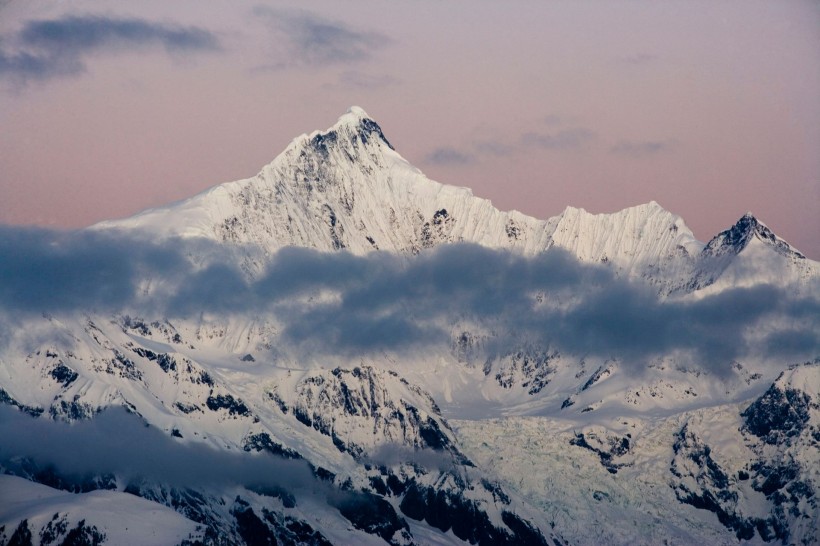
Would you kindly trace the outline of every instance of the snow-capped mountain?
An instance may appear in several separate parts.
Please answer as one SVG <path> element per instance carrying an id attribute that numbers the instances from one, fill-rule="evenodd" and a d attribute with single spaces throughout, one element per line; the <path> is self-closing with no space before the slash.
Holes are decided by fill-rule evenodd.
<path id="1" fill-rule="evenodd" d="M 512 246 L 532 252 L 542 250 L 548 244 L 545 223 L 515 212 L 507 213 L 496 210 L 489 201 L 474 197 L 469 189 L 443 185 L 429 180 L 395 151 L 378 125 L 361 108 L 353 107 L 328 130 L 298 137 L 254 178 L 222 184 L 192 198 L 167 208 L 150 210 L 128 219 L 98 224 L 98 228 L 140 229 L 159 236 L 195 236 L 235 243 L 251 243 L 269 252 L 288 245 L 328 250 L 346 250 L 360 254 L 375 249 L 414 253 L 437 244 L 456 241 L 469 241 L 493 247 Z"/>
<path id="2" fill-rule="evenodd" d="M 746 286 L 762 283 L 787 284 L 804 287 L 808 285 L 816 288 L 820 269 L 818 263 L 810 260 L 779 237 L 750 213 L 746 213 L 735 225 L 715 236 L 702 250 L 690 287 L 694 289 L 709 287 L 709 291 L 718 291 L 729 287 Z"/>
<path id="3" fill-rule="evenodd" d="M 149 210 L 124 220 L 101 222 L 96 229 L 140 230 L 159 237 L 200 237 L 238 244 L 251 244 L 268 254 L 286 245 L 363 253 L 377 249 L 394 252 L 415 253 L 438 244 L 461 241 L 496 248 L 510 248 L 533 254 L 554 246 L 568 250 L 584 262 L 611 264 L 620 273 L 649 280 L 665 292 L 698 289 L 714 283 L 725 272 L 729 284 L 784 278 L 806 280 L 817 279 L 820 269 L 748 214 L 733 228 L 719 235 L 704 248 L 681 219 L 653 202 L 610 214 L 593 214 L 568 206 L 562 214 L 544 221 L 518 213 L 498 211 L 489 200 L 475 197 L 469 189 L 432 182 L 396 152 L 377 123 L 360 108 L 354 106 L 329 129 L 299 136 L 255 177 L 218 185 L 199 195 L 169 207 Z M 732 259 L 753 252 L 760 242 L 766 247 L 749 261 Z M 772 273 L 765 278 L 745 261 L 767 264 L 758 268 Z"/>
<path id="4" fill-rule="evenodd" d="M 682 219 L 653 202 L 610 214 L 593 214 L 571 207 L 547 221 L 497 209 L 468 190 L 431 181 L 396 153 L 376 121 L 354 106 L 330 129 L 298 137 L 254 178 L 223 184 L 180 203 L 97 225 L 78 235 L 92 242 L 57 256 L 79 262 L 83 276 L 99 265 L 103 285 L 110 274 L 88 249 L 109 240 L 122 257 L 137 255 L 134 271 L 113 270 L 130 281 L 92 297 L 93 283 L 82 283 L 89 305 L 69 305 L 40 293 L 62 288 L 37 286 L 36 310 L 0 301 L 0 431 L 0 468 L 16 477 L 0 476 L 0 544 L 55 544 L 82 539 L 89 543 L 143 543 L 151 520 L 157 544 L 456 544 L 735 543 L 739 541 L 811 544 L 817 536 L 819 365 L 788 366 L 818 357 L 820 268 L 749 214 L 705 245 L 697 241 Z M 101 305 L 131 290 L 120 309 Z M 178 264 L 174 275 L 154 262 Z M 22 278 L 36 269 L 24 262 Z"/>
<path id="5" fill-rule="evenodd" d="M 653 201 L 647 204 L 629 208 L 612 214 L 590 214 L 583 210 L 569 207 L 560 215 L 548 221 L 553 228 L 550 237 L 551 245 L 566 249 L 583 262 L 611 263 L 618 271 L 631 276 L 642 277 L 655 283 L 668 283 L 685 277 L 691 273 L 692 259 L 704 246 L 697 240 L 681 218 L 667 211 Z"/>

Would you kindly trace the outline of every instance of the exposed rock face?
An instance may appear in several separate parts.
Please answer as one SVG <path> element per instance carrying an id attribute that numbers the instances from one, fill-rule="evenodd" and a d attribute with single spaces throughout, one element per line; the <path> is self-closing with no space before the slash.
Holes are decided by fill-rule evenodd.
<path id="1" fill-rule="evenodd" d="M 410 384 L 394 372 L 383 372 L 367 366 L 347 370 L 339 368 L 309 375 L 300 381 L 292 393 L 280 393 L 278 388 L 270 395 L 285 412 L 290 411 L 299 422 L 331 438 L 338 449 L 362 457 L 383 445 L 400 445 L 412 450 L 430 449 L 447 453 L 457 458 L 463 458 L 456 448 L 455 436 L 441 415 L 438 406 L 429 394 Z"/>
<path id="2" fill-rule="evenodd" d="M 811 395 L 798 389 L 784 388 L 775 383 L 768 389 L 766 393 L 754 402 L 741 414 L 745 419 L 744 430 L 772 445 L 789 445 L 793 440 L 801 435 L 808 425 L 810 418 L 810 409 L 817 409 L 817 402 L 813 402 Z"/>
<path id="3" fill-rule="evenodd" d="M 816 539 L 816 531 L 808 522 L 817 520 L 820 510 L 816 494 L 819 483 L 815 474 L 808 469 L 816 464 L 820 437 L 820 365 L 797 367 L 783 373 L 769 389 L 742 411 L 740 432 L 747 447 L 747 461 L 741 468 L 715 460 L 715 449 L 686 425 L 679 431 L 674 446 L 675 455 L 670 470 L 676 478 L 673 482 L 678 500 L 714 512 L 722 523 L 734 531 L 739 539 L 749 540 L 757 536 L 768 542 L 775 540 L 785 544 L 812 544 Z M 760 511 L 762 497 L 766 510 Z"/>

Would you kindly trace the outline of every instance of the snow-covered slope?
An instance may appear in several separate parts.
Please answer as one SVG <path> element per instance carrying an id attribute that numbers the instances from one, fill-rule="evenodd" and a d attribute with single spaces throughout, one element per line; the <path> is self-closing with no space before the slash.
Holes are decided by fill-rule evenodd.
<path id="1" fill-rule="evenodd" d="M 558 532 L 580 544 L 729 544 L 746 543 L 817 544 L 820 507 L 816 496 L 820 487 L 820 366 L 816 363 L 791 368 L 780 376 L 764 394 L 741 403 L 721 405 L 664 417 L 618 414 L 595 419 L 514 417 L 499 420 L 457 421 L 453 425 L 467 455 L 482 466 L 493 469 L 502 481 L 540 507 Z"/>
<path id="2" fill-rule="evenodd" d="M 667 211 L 653 201 L 647 204 L 629 208 L 612 214 L 590 214 L 583 210 L 569 207 L 558 217 L 550 219 L 551 233 L 551 244 L 567 250 L 584 262 L 612 263 L 618 271 L 634 277 L 642 277 L 652 282 L 665 283 L 688 277 L 691 273 L 693 258 L 704 246 L 696 239 L 680 217 Z"/>
<path id="3" fill-rule="evenodd" d="M 688 290 L 703 290 L 704 295 L 733 287 L 742 287 L 766 283 L 784 286 L 793 286 L 797 289 L 816 293 L 820 284 L 820 264 L 807 258 L 774 233 L 750 213 L 746 213 L 730 228 L 716 235 L 703 249 L 698 258 L 696 270 Z"/>
<path id="4" fill-rule="evenodd" d="M 20 544 L 33 543 L 42 546 L 62 544 L 109 544 L 143 546 L 164 546 L 203 539 L 205 529 L 172 509 L 127 493 L 105 490 L 99 490 L 83 493 L 72 493 L 59 490 L 14 476 L 0 475 L 0 544 Z"/>
<path id="5" fill-rule="evenodd" d="M 465 240 L 491 246 L 511 246 L 533 252 L 543 249 L 547 243 L 545 223 L 515 212 L 506 213 L 495 209 L 489 201 L 474 197 L 469 189 L 439 184 L 428 179 L 394 150 L 378 125 L 361 108 L 353 107 L 328 130 L 298 137 L 254 178 L 219 185 L 197 196 L 167 208 L 150 210 L 128 219 L 98 224 L 97 228 L 141 229 L 156 235 L 198 236 L 227 242 L 255 244 L 268 251 L 290 245 L 329 250 L 346 249 L 357 254 L 377 249 L 392 251 L 415 252 L 439 243 Z"/>
<path id="6" fill-rule="evenodd" d="M 156 509 L 156 533 L 167 544 L 456 544 L 735 543 L 740 540 L 811 544 L 817 520 L 818 365 L 789 367 L 766 353 L 731 348 L 766 347 L 812 352 L 818 327 L 805 317 L 820 296 L 820 269 L 749 214 L 704 246 L 679 218 L 653 202 L 610 214 L 591 214 L 573 207 L 546 221 L 496 209 L 467 190 L 431 181 L 397 154 L 375 121 L 355 106 L 328 130 L 301 136 L 254 178 L 223 184 L 179 204 L 91 227 L 93 235 L 116 234 L 115 247 L 165 241 L 192 266 L 163 279 L 160 267 L 130 272 L 139 291 L 127 308 L 56 305 L 24 310 L 0 307 L 0 471 L 28 479 L 2 478 L 0 494 L 11 490 L 21 505 L 0 511 L 0 544 L 64 539 L 67 533 L 109 543 L 134 543 L 134 526 Z M 731 288 L 772 285 L 767 293 L 801 303 L 802 324 L 741 323 L 739 328 L 717 328 L 728 340 L 681 322 L 731 318 L 737 299 L 721 299 Z M 173 290 L 184 291 L 190 283 L 204 300 L 230 293 L 276 298 L 276 304 L 177 305 Z M 476 260 L 498 261 L 508 288 L 452 271 L 483 271 Z M 284 273 L 313 279 L 289 293 Z M 406 335 L 426 341 L 407 347 L 381 339 Z M 623 338 L 652 345 L 648 352 L 623 350 Z M 355 337 L 361 351 L 336 350 L 343 336 Z M 292 336 L 292 323 L 313 316 L 300 339 Z M 288 258 L 305 264 L 266 276 Z M 369 268 L 391 272 L 374 278 L 386 286 L 370 286 Z M 316 249 L 311 255 L 279 250 L 288 245 Z M 408 303 L 407 296 L 434 299 L 428 306 Z M 626 321 L 628 328 L 600 329 L 600 325 Z M 81 451 L 88 437 L 98 451 Z M 515 284 L 526 272 L 538 280 Z M 456 245 L 465 241 L 500 251 Z M 452 263 L 467 256 L 467 270 Z M 563 345 L 561 336 L 582 341 Z"/>
<path id="7" fill-rule="evenodd" d="M 618 273 L 647 280 L 664 293 L 694 290 L 715 284 L 724 273 L 727 280 L 718 286 L 786 278 L 817 279 L 820 269 L 751 217 L 744 217 L 734 228 L 717 236 L 705 249 L 681 219 L 653 202 L 610 214 L 592 214 L 570 207 L 557 216 L 543 221 L 519 213 L 498 211 L 489 200 L 475 197 L 469 189 L 432 182 L 396 152 L 377 123 L 360 108 L 354 106 L 329 129 L 299 136 L 254 178 L 221 184 L 185 201 L 163 208 L 149 210 L 130 218 L 99 223 L 92 229 L 119 229 L 146 233 L 153 237 L 197 237 L 259 248 L 263 257 L 286 245 L 328 250 L 345 250 L 359 254 L 377 249 L 410 254 L 442 243 L 467 241 L 494 248 L 509 248 L 532 254 L 554 246 L 568 250 L 584 262 L 610 264 Z M 248 273 L 259 272 L 259 255 L 242 255 Z M 753 250 L 765 241 L 766 251 Z"/>
<path id="8" fill-rule="evenodd" d="M 280 544 L 425 544 L 429 543 L 542 544 L 553 534 L 531 507 L 493 482 L 460 452 L 459 442 L 431 395 L 393 372 L 367 366 L 327 369 L 290 369 L 244 355 L 226 353 L 206 335 L 193 336 L 167 322 L 149 322 L 128 318 L 97 323 L 88 317 L 29 321 L 4 351 L 0 382 L 0 434 L 9 439 L 0 446 L 0 469 L 68 491 L 85 492 L 103 489 L 107 492 L 76 498 L 76 510 L 67 514 L 69 527 L 84 517 L 86 526 L 110 537 L 121 536 L 106 513 L 98 513 L 82 499 L 112 499 L 113 507 L 127 511 L 127 492 L 171 508 L 200 525 L 195 534 L 209 544 L 222 542 L 255 544 L 254 540 L 272 540 Z M 27 510 L 7 516 L 7 528 L 15 532 L 25 518 L 35 533 L 44 528 L 50 507 L 33 501 Z M 125 408 L 130 416 L 110 417 L 112 409 Z M 66 423 L 77 445 L 65 445 Z M 135 450 L 142 455 L 136 462 L 128 454 Z"/>

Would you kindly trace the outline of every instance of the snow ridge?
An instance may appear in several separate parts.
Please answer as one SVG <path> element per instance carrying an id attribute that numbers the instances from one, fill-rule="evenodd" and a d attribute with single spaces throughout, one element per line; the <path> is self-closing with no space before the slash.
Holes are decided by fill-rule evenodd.
<path id="1" fill-rule="evenodd" d="M 583 262 L 608 264 L 621 275 L 645 279 L 662 293 L 687 293 L 713 285 L 750 246 L 763 244 L 780 277 L 805 283 L 820 276 L 820 267 L 795 250 L 749 214 L 705 245 L 697 240 L 681 218 L 653 202 L 609 214 L 593 214 L 569 206 L 559 215 L 544 221 L 514 211 L 506 212 L 496 209 L 489 200 L 475 197 L 468 188 L 444 185 L 431 180 L 397 153 L 379 126 L 363 109 L 353 106 L 329 129 L 299 136 L 255 177 L 221 184 L 183 202 L 163 208 L 149 210 L 127 219 L 99 223 L 91 229 L 117 229 L 146 233 L 152 237 L 201 237 L 233 245 L 251 245 L 260 249 L 262 256 L 239 256 L 250 275 L 257 271 L 264 257 L 285 246 L 297 246 L 329 251 L 342 250 L 360 254 L 376 250 L 413 254 L 433 246 L 461 241 L 533 254 L 555 247 L 566 249 Z M 751 283 L 760 281 L 744 265 L 736 275 L 748 276 Z"/>

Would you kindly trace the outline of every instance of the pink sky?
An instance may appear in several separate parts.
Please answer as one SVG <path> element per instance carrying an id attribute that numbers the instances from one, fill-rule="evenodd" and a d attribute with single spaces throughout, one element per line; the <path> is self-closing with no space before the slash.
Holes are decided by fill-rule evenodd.
<path id="1" fill-rule="evenodd" d="M 0 219 L 1 223 L 78 227 L 189 196 L 215 184 L 254 175 L 300 133 L 328 127 L 351 105 L 361 105 L 381 126 L 399 152 L 434 180 L 469 187 L 498 206 L 546 219 L 570 205 L 601 213 L 654 200 L 680 216 L 705 241 L 749 210 L 809 257 L 820 259 L 820 4 L 813 2 L 397 2 L 276 2 L 272 9 L 254 3 L 141 2 L 117 4 L 82 0 L 62 3 L 7 2 L 0 9 Z"/>

